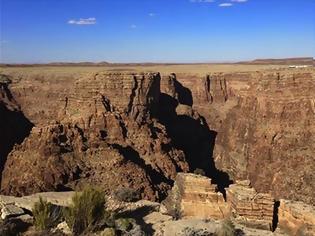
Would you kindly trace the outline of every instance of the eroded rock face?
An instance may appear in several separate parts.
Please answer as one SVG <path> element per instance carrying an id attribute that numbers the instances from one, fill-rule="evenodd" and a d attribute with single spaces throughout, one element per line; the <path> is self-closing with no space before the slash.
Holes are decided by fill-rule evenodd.
<path id="1" fill-rule="evenodd" d="M 14 145 L 22 142 L 24 138 L 28 135 L 33 125 L 24 115 L 21 110 L 19 106 L 12 95 L 9 89 L 9 86 L 12 82 L 9 77 L 4 75 L 0 75 L 0 172 L 1 172 L 5 163 L 8 154 L 12 149 Z"/>
<path id="2" fill-rule="evenodd" d="M 278 225 L 283 231 L 290 235 L 315 235 L 315 207 L 310 205 L 306 205 L 305 203 L 301 202 L 291 201 L 282 199 L 280 202 L 279 213 L 278 217 L 279 221 Z"/>
<path id="3" fill-rule="evenodd" d="M 274 211 L 275 207 L 275 201 L 273 197 L 269 194 L 257 193 L 255 189 L 250 187 L 250 181 L 240 181 L 235 184 L 231 185 L 227 190 L 227 202 L 231 209 L 231 213 L 236 220 L 237 221 L 248 226 L 267 230 L 271 230 L 275 229 L 274 221 L 275 213 Z"/>
<path id="4" fill-rule="evenodd" d="M 178 170 L 188 171 L 189 167 L 187 163 L 183 152 L 173 147 L 164 127 L 153 118 L 159 99 L 159 74 L 136 75 L 106 74 L 96 74 L 91 77 L 78 80 L 75 85 L 75 96 L 71 92 L 64 100 L 64 105 L 57 115 L 59 121 L 49 125 L 45 125 L 45 121 L 37 121 L 39 126 L 33 129 L 30 136 L 10 153 L 2 174 L 3 178 L 1 185 L 2 192 L 6 194 L 22 195 L 45 191 L 59 191 L 69 189 L 79 189 L 88 184 L 96 185 L 109 192 L 123 186 L 139 190 L 144 198 L 155 200 L 165 195 L 175 177 Z"/>
<path id="5" fill-rule="evenodd" d="M 212 184 L 210 179 L 206 177 L 198 175 L 190 174 L 179 173 L 176 178 L 176 180 L 171 192 L 167 198 L 163 203 L 167 210 L 167 212 L 175 217 L 189 217 L 201 219 L 222 219 L 227 218 L 230 214 L 230 210 L 228 204 L 226 204 L 222 193 L 218 192 L 216 185 Z"/>
<path id="6" fill-rule="evenodd" d="M 196 75 L 180 74 L 160 77 L 157 73 L 135 75 L 126 73 L 98 73 L 78 78 L 74 75 L 42 75 L 12 74 L 12 84 L 10 84 L 11 103 L 16 105 L 8 105 L 8 97 L 3 91 L 1 100 L 5 111 L 12 111 L 11 107 L 16 107 L 14 114 L 22 107 L 23 113 L 37 128 L 43 130 L 42 135 L 32 134 L 30 138 L 35 145 L 39 139 L 49 147 L 57 144 L 49 144 L 53 138 L 43 133 L 52 132 L 59 136 L 63 133 L 48 130 L 54 126 L 70 127 L 71 132 L 81 131 L 77 135 L 67 137 L 70 149 L 67 153 L 59 153 L 62 157 L 71 154 L 75 160 L 80 160 L 104 145 L 108 153 L 114 152 L 142 169 L 150 177 L 146 180 L 158 188 L 150 188 L 154 192 L 170 185 L 178 171 L 186 171 L 201 168 L 215 181 L 221 191 L 230 184 L 228 176 L 219 170 L 226 171 L 233 180 L 249 179 L 258 192 L 270 193 L 277 198 L 286 198 L 303 201 L 314 204 L 315 193 L 314 178 L 315 169 L 314 152 L 314 116 L 315 112 L 314 99 L 314 68 L 291 70 L 285 69 L 245 73 L 216 73 L 201 77 Z M 61 189 L 79 185 L 90 177 L 83 178 L 83 171 L 79 176 L 80 181 L 71 178 L 64 182 L 56 178 Z M 16 158 L 14 152 L 23 159 L 22 151 L 27 152 L 25 143 L 10 154 L 10 160 Z M 9 162 L 12 166 L 6 166 L 6 182 L 9 187 L 9 181 L 13 174 L 13 161 Z M 28 132 L 20 140 L 11 142 L 3 157 L 10 151 L 15 143 L 21 143 Z M 6 130 L 13 118 L 0 123 L 1 129 Z M 32 150 L 27 155 L 37 156 L 42 151 Z M 58 150 L 64 150 L 63 144 L 58 144 Z M 1 135 L 3 144 L 8 140 Z M 27 164 L 24 160 L 16 163 Z M 16 190 L 20 195 L 24 191 Z M 76 154 L 83 147 L 82 153 Z M 79 137 L 85 141 L 81 142 Z"/>
<path id="7" fill-rule="evenodd" d="M 315 74 L 313 68 L 297 70 L 288 70 L 284 69 L 272 71 L 266 71 L 251 73 L 235 73 L 231 74 L 217 73 L 202 77 L 185 75 L 177 75 L 177 79 L 182 85 L 191 90 L 193 101 L 193 109 L 204 117 L 210 129 L 217 132 L 214 148 L 214 160 L 217 168 L 226 171 L 233 180 L 249 179 L 258 192 L 270 193 L 277 198 L 286 198 L 294 200 L 300 200 L 314 204 L 315 194 L 314 176 L 315 170 L 315 158 L 314 154 L 315 146 L 315 108 L 314 104 L 315 98 Z"/>

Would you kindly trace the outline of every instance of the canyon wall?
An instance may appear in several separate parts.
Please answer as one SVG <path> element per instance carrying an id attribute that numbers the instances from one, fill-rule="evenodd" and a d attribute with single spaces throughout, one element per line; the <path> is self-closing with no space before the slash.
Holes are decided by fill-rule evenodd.
<path id="1" fill-rule="evenodd" d="M 315 76 L 313 68 L 303 70 L 285 70 L 265 71 L 252 73 L 214 74 L 201 78 L 182 75 L 177 76 L 178 81 L 191 90 L 193 99 L 193 108 L 205 118 L 211 130 L 217 131 L 213 157 L 218 168 L 227 172 L 233 180 L 249 179 L 254 187 L 260 192 L 271 192 L 275 198 L 284 198 L 304 201 L 315 205 L 315 187 L 314 183 L 315 163 Z"/>
<path id="2" fill-rule="evenodd" d="M 310 68 L 291 70 L 287 69 L 236 73 L 217 73 L 201 76 L 189 74 L 181 74 L 161 75 L 157 73 L 142 74 L 118 73 L 95 73 L 87 75 L 24 74 L 14 73 L 9 75 L 13 82 L 2 87 L 2 94 L 9 91 L 17 113 L 25 117 L 27 132 L 35 125 L 29 137 L 12 151 L 13 145 L 21 143 L 27 134 L 7 145 L 7 152 L 11 151 L 2 176 L 2 191 L 8 194 L 22 195 L 31 192 L 79 188 L 89 182 L 101 183 L 108 191 L 123 185 L 140 189 L 144 196 L 151 199 L 163 198 L 173 182 L 178 171 L 192 171 L 203 168 L 222 192 L 232 181 L 249 179 L 256 190 L 263 193 L 270 193 L 276 198 L 283 198 L 303 201 L 314 205 L 315 141 L 315 83 L 314 70 Z M 7 121 L 2 121 L 2 130 L 6 129 Z M 2 95 L 2 104 L 9 99 Z M 16 175 L 22 165 L 22 175 Z M 52 176 L 46 176 L 46 170 L 50 170 Z M 119 181 L 109 181 L 115 175 Z M 10 110 L 6 102 L 5 109 Z"/>
<path id="3" fill-rule="evenodd" d="M 160 91 L 160 75 L 156 73 L 134 75 L 130 74 L 106 74 L 98 73 L 69 82 L 66 77 L 64 82 L 67 86 L 58 93 L 59 87 L 50 86 L 51 81 L 40 80 L 38 83 L 27 80 L 13 84 L 10 88 L 25 113 L 36 126 L 22 144 L 15 146 L 8 156 L 2 175 L 1 189 L 4 194 L 23 195 L 41 191 L 60 191 L 70 189 L 80 189 L 87 184 L 97 185 L 110 193 L 122 187 L 128 187 L 138 190 L 145 199 L 157 200 L 165 195 L 178 171 L 188 171 L 189 167 L 185 159 L 184 153 L 173 146 L 164 126 L 153 117 L 158 108 Z M 64 83 L 60 80 L 60 86 Z"/>

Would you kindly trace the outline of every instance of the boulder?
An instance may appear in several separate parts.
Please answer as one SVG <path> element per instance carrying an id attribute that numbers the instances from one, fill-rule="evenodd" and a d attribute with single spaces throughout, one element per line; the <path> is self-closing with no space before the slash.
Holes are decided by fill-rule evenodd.
<path id="1" fill-rule="evenodd" d="M 25 214 L 24 210 L 21 208 L 13 204 L 6 204 L 1 206 L 1 218 L 3 219 L 7 219 L 7 218 L 19 216 Z"/>

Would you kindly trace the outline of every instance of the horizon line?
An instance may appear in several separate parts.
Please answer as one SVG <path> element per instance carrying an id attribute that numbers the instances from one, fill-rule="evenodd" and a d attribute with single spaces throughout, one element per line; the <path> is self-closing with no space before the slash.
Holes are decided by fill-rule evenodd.
<path id="1" fill-rule="evenodd" d="M 177 61 L 148 61 L 128 62 L 103 61 L 60 61 L 40 62 L 0 62 L 0 65 L 44 65 L 65 64 L 95 64 L 93 65 L 102 64 L 106 64 L 110 65 L 119 64 L 229 64 L 242 63 L 259 61 L 264 60 L 264 61 L 271 60 L 315 60 L 315 56 L 303 56 L 299 57 L 283 57 L 271 58 L 273 57 L 267 58 L 257 58 L 253 59 L 237 60 L 220 60 L 198 61 L 193 61 L 187 62 L 181 61 L 183 62 Z"/>

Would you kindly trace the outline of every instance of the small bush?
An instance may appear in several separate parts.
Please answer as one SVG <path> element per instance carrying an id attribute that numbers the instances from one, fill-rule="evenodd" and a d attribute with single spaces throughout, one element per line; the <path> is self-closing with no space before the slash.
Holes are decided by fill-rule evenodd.
<path id="1" fill-rule="evenodd" d="M 120 201 L 127 202 L 134 202 L 140 200 L 140 195 L 138 191 L 130 188 L 119 188 L 115 193 L 116 198 Z"/>
<path id="2" fill-rule="evenodd" d="M 204 170 L 199 168 L 198 168 L 194 170 L 194 174 L 204 176 L 206 175 Z"/>
<path id="3" fill-rule="evenodd" d="M 0 83 L 8 84 L 12 82 L 11 81 L 9 77 L 9 76 L 2 74 L 0 74 Z"/>
<path id="4" fill-rule="evenodd" d="M 72 230 L 75 235 L 79 235 L 80 234 L 89 227 L 92 227 L 96 225 L 110 215 L 105 211 L 105 198 L 103 192 L 95 189 L 90 188 L 86 188 L 82 193 L 76 193 L 72 199 L 73 202 L 71 206 L 65 209 L 64 214 L 65 219 L 68 225 Z"/>
<path id="5" fill-rule="evenodd" d="M 217 236 L 235 236 L 237 232 L 233 223 L 230 219 L 227 219 L 222 222 L 221 227 L 216 233 Z"/>
<path id="6" fill-rule="evenodd" d="M 62 217 L 62 216 L 61 208 L 50 203 L 44 200 L 40 197 L 38 202 L 35 203 L 32 211 L 34 218 L 34 224 L 37 230 L 44 230 L 49 229 L 56 226 L 60 221 Z"/>
<path id="7" fill-rule="evenodd" d="M 135 220 L 131 218 L 120 218 L 115 221 L 116 230 L 117 229 L 123 232 L 127 232 L 131 230 L 132 229 L 134 224 L 136 224 Z"/>

